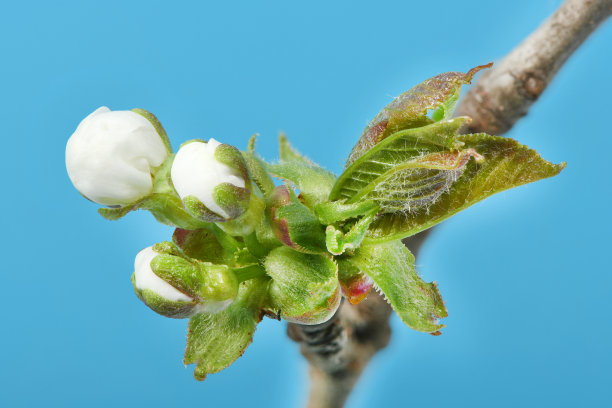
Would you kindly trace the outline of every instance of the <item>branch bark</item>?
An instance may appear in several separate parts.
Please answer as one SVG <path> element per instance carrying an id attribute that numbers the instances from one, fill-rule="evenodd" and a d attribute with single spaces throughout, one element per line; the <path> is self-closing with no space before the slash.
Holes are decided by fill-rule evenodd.
<path id="1" fill-rule="evenodd" d="M 527 114 L 529 108 L 543 92 L 565 61 L 604 20 L 612 14 L 612 0 L 567 0 L 554 14 L 491 70 L 484 73 L 459 104 L 456 114 L 469 116 L 473 119 L 465 133 L 482 132 L 500 135 L 510 130 L 519 119 Z M 308 408 L 330 408 L 343 407 L 350 393 L 370 359 L 389 342 L 391 333 L 389 322 L 391 310 L 387 303 L 376 293 L 371 293 L 366 300 L 355 306 L 344 303 L 334 317 L 327 322 L 312 326 L 288 324 L 288 336 L 300 344 L 300 350 L 309 362 L 311 384 Z M 404 244 L 417 256 L 419 249 L 432 229 L 403 240 Z"/>
<path id="2" fill-rule="evenodd" d="M 457 116 L 469 116 L 473 119 L 465 133 L 485 132 L 491 134 L 500 135 L 509 131 L 518 120 L 527 114 L 528 110 L 546 88 L 560 68 L 570 56 L 584 41 L 612 12 L 612 0 L 567 0 L 556 12 L 499 63 L 493 69 L 483 72 L 476 84 L 472 86 L 456 110 Z"/>

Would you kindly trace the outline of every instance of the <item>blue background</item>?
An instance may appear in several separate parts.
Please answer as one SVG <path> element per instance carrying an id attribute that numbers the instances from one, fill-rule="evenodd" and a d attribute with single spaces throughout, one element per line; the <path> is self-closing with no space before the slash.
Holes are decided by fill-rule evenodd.
<path id="1" fill-rule="evenodd" d="M 129 279 L 135 254 L 143 247 L 170 238 L 171 228 L 156 224 L 149 213 L 134 213 L 117 222 L 105 222 L 71 185 L 64 167 L 64 145 L 82 118 L 103 104 L 113 109 L 146 108 L 160 117 L 175 147 L 190 138 L 214 138 L 243 148 L 252 133 L 261 133 L 258 148 L 263 157 L 275 159 L 277 132 L 283 129 L 301 151 L 337 174 L 366 123 L 396 95 L 435 74 L 499 60 L 560 5 L 560 1 L 436 1 L 434 9 L 425 2 L 392 1 L 362 2 L 173 2 L 151 1 L 5 2 L 0 8 L 0 111 L 3 152 L 1 272 L 0 403 L 1 407 L 228 406 L 299 407 L 306 399 L 307 366 L 295 345 L 285 335 L 285 323 L 266 320 L 259 326 L 254 343 L 233 366 L 199 384 L 182 364 L 186 322 L 163 318 L 151 312 L 134 296 Z M 437 338 L 409 330 L 394 316 L 392 344 L 374 359 L 349 401 L 349 407 L 392 406 L 453 406 L 486 407 L 607 405 L 611 380 L 612 350 L 610 241 L 610 113 L 612 24 L 602 26 L 569 61 L 540 100 L 510 134 L 554 162 L 567 161 L 568 167 L 557 177 L 502 193 L 457 215 L 437 229 L 416 262 L 425 280 L 437 280 L 450 312 L 443 335 Z"/>

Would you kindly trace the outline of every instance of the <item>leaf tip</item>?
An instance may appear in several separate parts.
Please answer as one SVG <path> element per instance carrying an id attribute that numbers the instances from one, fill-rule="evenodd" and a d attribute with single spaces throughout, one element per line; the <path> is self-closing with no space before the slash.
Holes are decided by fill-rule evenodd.
<path id="1" fill-rule="evenodd" d="M 487 69 L 493 66 L 493 62 L 489 62 L 488 64 L 480 65 L 475 67 L 471 69 L 466 73 L 465 78 L 466 83 L 471 83 L 471 81 L 475 75 L 475 74 L 484 69 Z"/>

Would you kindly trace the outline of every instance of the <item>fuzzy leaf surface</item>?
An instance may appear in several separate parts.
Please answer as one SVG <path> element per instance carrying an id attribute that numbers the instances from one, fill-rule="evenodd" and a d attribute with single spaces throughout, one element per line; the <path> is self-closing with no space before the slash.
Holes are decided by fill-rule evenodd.
<path id="1" fill-rule="evenodd" d="M 469 119 L 461 117 L 435 123 L 427 126 L 397 132 L 375 146 L 357 160 L 342 173 L 335 184 L 330 195 L 330 200 L 344 199 L 348 204 L 357 202 L 366 194 L 376 188 L 379 183 L 383 181 L 387 175 L 394 172 L 400 166 L 416 162 L 420 158 L 428 154 L 451 151 L 461 147 L 456 138 L 456 131 Z"/>
<path id="2" fill-rule="evenodd" d="M 301 253 L 286 247 L 280 247 L 272 250 L 265 259 L 264 265 L 267 273 L 272 279 L 269 293 L 271 301 L 285 320 L 305 324 L 314 324 L 321 323 L 329 319 L 337 309 L 340 303 L 341 297 L 338 279 L 338 265 L 328 256 L 322 255 Z"/>
<path id="3" fill-rule="evenodd" d="M 414 264 L 414 257 L 406 247 L 399 240 L 375 245 L 362 245 L 353 257 L 347 259 L 373 280 L 375 286 L 383 292 L 388 302 L 404 323 L 413 329 L 424 332 L 436 332 L 445 326 L 437 322 L 437 318 L 442 318 L 448 315 L 435 283 L 426 283 L 417 274 Z"/>
<path id="4" fill-rule="evenodd" d="M 409 211 L 382 214 L 371 224 L 364 242 L 379 242 L 408 237 L 428 228 L 487 197 L 508 189 L 557 175 L 565 166 L 565 162 L 557 165 L 545 160 L 535 151 L 509 138 L 481 134 L 461 135 L 457 139 L 464 144 L 463 148 L 472 149 L 484 158 L 478 161 L 470 159 L 463 170 L 461 175 L 450 187 L 447 192 L 441 195 L 430 205 Z"/>
<path id="5" fill-rule="evenodd" d="M 237 298 L 227 309 L 215 314 L 199 313 L 190 318 L 186 350 L 184 360 L 184 364 L 197 364 L 193 374 L 197 380 L 204 380 L 207 374 L 219 372 L 233 363 L 237 358 L 241 356 L 251 342 L 257 324 L 261 321 L 263 305 L 269 280 L 264 277 L 243 282 L 240 286 Z"/>
<path id="6" fill-rule="evenodd" d="M 470 82 L 474 75 L 482 69 L 490 67 L 492 63 L 474 68 L 467 73 L 453 72 L 444 73 L 431 78 L 423 82 L 396 98 L 388 105 L 368 124 L 359 140 L 352 150 L 346 165 L 347 167 L 378 143 L 395 133 L 402 130 L 425 126 L 439 120 L 447 119 L 451 117 L 460 93 L 461 86 Z M 428 111 L 433 111 L 431 117 L 427 117 Z"/>
<path id="7" fill-rule="evenodd" d="M 333 186 L 336 180 L 336 176 L 303 156 L 292 147 L 284 135 L 279 138 L 281 162 L 277 164 L 267 165 L 267 170 L 273 175 L 284 180 L 293 183 L 300 191 L 300 197 L 308 207 L 312 209 L 318 204 L 326 201 Z"/>

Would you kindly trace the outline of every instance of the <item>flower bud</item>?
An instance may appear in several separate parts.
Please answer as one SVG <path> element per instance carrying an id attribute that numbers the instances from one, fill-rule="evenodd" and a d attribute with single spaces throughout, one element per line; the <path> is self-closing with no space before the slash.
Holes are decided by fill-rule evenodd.
<path id="1" fill-rule="evenodd" d="M 157 167 L 161 166 L 169 153 L 169 144 L 165 135 L 161 136 L 151 122 L 141 114 L 131 111 L 111 111 L 106 107 L 100 107 L 84 119 L 70 138 L 66 147 L 66 166 L 68 174 L 75 188 L 87 198 L 99 204 L 111 206 L 124 206 L 135 202 L 151 193 L 153 188 L 152 175 Z"/>
<path id="2" fill-rule="evenodd" d="M 196 140 L 182 145 L 175 157 L 171 171 L 172 182 L 186 209 L 193 215 L 201 220 L 213 222 L 225 221 L 237 218 L 248 209 L 251 196 L 249 175 L 243 157 L 237 149 L 230 145 L 222 144 L 212 138 L 207 142 Z"/>
<path id="3" fill-rule="evenodd" d="M 142 250 L 136 258 L 133 280 L 134 287 L 138 296 L 145 304 L 158 313 L 168 317 L 183 318 L 202 311 L 212 313 L 216 313 L 224 309 L 231 304 L 237 295 L 238 285 L 234 272 L 225 265 L 216 265 L 191 259 L 184 256 L 174 244 L 167 242 Z"/>
<path id="4" fill-rule="evenodd" d="M 151 261 L 159 255 L 152 247 L 147 247 L 138 253 L 135 260 L 135 271 L 132 277 L 132 282 L 137 296 L 148 306 L 153 310 L 158 313 L 168 317 L 179 318 L 184 318 L 190 316 L 193 312 L 197 304 L 196 300 L 192 297 L 180 291 L 154 273 L 151 267 Z"/>

